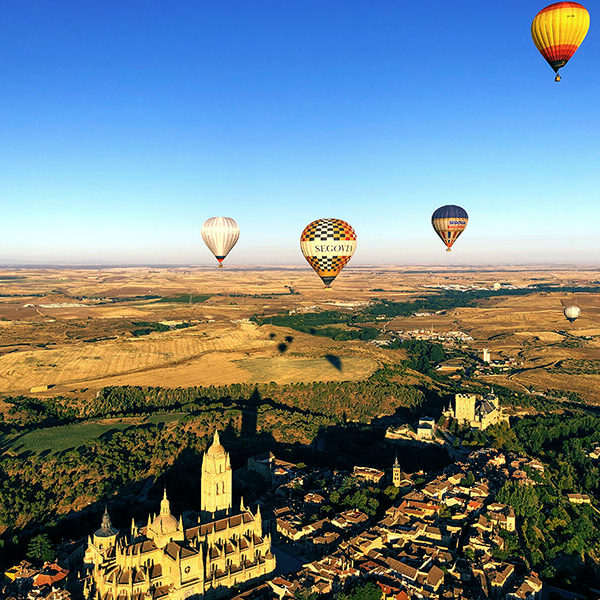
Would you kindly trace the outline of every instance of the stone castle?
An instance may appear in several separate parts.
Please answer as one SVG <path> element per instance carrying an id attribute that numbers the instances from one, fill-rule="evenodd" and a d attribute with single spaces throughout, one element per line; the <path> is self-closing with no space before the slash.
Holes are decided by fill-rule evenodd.
<path id="1" fill-rule="evenodd" d="M 177 519 L 171 512 L 166 490 L 160 505 L 160 514 L 148 517 L 146 526 L 140 527 L 133 522 L 130 531 L 124 534 L 113 528 L 107 510 L 103 517 L 101 527 L 89 539 L 83 562 L 88 572 L 84 580 L 84 597 L 93 600 L 183 600 L 191 597 L 213 599 L 229 595 L 230 588 L 264 577 L 275 570 L 275 558 L 272 552 L 270 534 L 263 535 L 260 508 L 254 514 L 241 503 L 238 511 L 232 509 L 232 471 L 229 457 L 215 432 L 212 445 L 203 456 L 201 480 L 201 512 L 196 525 L 186 527 L 181 516 Z"/>
<path id="2" fill-rule="evenodd" d="M 443 414 L 444 416 L 455 418 L 460 424 L 468 423 L 471 427 L 483 430 L 492 425 L 501 422 L 508 422 L 507 418 L 503 413 L 499 403 L 499 399 L 493 392 L 484 396 L 473 394 L 455 394 L 453 405 L 447 407 Z"/>

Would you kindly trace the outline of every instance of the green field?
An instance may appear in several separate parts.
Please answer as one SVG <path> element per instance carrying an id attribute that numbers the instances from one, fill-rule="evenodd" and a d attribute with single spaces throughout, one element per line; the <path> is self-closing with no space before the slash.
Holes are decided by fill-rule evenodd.
<path id="1" fill-rule="evenodd" d="M 0 443 L 3 451 L 38 453 L 45 452 L 55 452 L 78 447 L 90 440 L 97 438 L 108 432 L 119 431 L 149 423 L 153 424 L 174 422 L 182 418 L 184 413 L 160 413 L 141 419 L 120 419 L 96 421 L 91 421 L 35 430 L 25 434 L 15 434 L 3 436 Z"/>

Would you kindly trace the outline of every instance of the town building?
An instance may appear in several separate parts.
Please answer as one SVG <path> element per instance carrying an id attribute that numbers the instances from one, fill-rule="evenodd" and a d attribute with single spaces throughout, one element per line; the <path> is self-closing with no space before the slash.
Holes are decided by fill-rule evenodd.
<path id="1" fill-rule="evenodd" d="M 183 600 L 191 596 L 212 599 L 230 595 L 231 589 L 266 577 L 275 570 L 275 558 L 271 550 L 271 536 L 263 533 L 260 509 L 253 513 L 241 501 L 239 510 L 233 510 L 232 485 L 232 471 L 229 457 L 215 432 L 213 443 L 203 457 L 201 479 L 201 511 L 196 523 L 191 526 L 184 526 L 182 517 L 176 518 L 171 512 L 170 504 L 165 490 L 158 515 L 148 517 L 147 524 L 141 528 L 132 521 L 130 533 L 124 534 L 113 527 L 106 510 L 100 527 L 89 539 L 84 558 L 86 573 L 84 584 L 84 596 L 91 600 Z"/>
<path id="2" fill-rule="evenodd" d="M 353 471 L 353 476 L 361 480 L 375 483 L 379 483 L 386 473 L 376 468 L 359 466 L 354 466 Z"/>
<path id="3" fill-rule="evenodd" d="M 435 431 L 435 419 L 432 417 L 423 417 L 419 419 L 417 430 L 417 436 L 419 440 L 429 440 L 433 439 Z"/>
<path id="4" fill-rule="evenodd" d="M 569 502 L 573 504 L 590 504 L 591 500 L 589 496 L 585 494 L 575 493 L 568 493 L 567 496 Z"/>

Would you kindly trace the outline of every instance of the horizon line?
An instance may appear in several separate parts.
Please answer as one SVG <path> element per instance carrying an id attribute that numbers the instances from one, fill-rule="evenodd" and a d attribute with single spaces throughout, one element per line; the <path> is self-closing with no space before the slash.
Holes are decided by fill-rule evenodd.
<path id="1" fill-rule="evenodd" d="M 364 263 L 349 265 L 345 268 L 346 272 L 359 269 L 376 269 L 421 268 L 425 269 L 432 268 L 456 269 L 473 268 L 539 267 L 582 268 L 586 270 L 600 270 L 600 263 L 592 262 L 582 262 L 578 263 L 570 262 L 519 262 L 493 263 L 466 263 L 449 265 L 440 263 Z M 211 263 L 152 263 L 84 262 L 58 262 L 4 263 L 0 262 L 0 270 L 43 269 L 59 269 L 63 268 L 84 269 L 142 268 L 165 269 L 210 269 L 218 270 L 218 266 Z M 299 263 L 246 263 L 248 264 L 224 265 L 223 271 L 259 269 L 263 270 L 300 269 L 310 270 L 310 266 Z"/>

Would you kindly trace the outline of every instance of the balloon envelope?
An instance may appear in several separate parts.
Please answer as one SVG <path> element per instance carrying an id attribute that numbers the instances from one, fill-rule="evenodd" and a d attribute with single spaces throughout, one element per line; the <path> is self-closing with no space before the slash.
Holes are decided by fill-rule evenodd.
<path id="1" fill-rule="evenodd" d="M 446 205 L 437 209 L 432 216 L 432 226 L 447 247 L 448 252 L 456 240 L 465 229 L 468 222 L 468 213 L 462 208 L 455 205 Z"/>
<path id="2" fill-rule="evenodd" d="M 581 311 L 579 307 L 572 305 L 568 306 L 564 309 L 564 314 L 567 319 L 572 323 L 573 322 L 580 316 Z"/>
<path id="3" fill-rule="evenodd" d="M 554 3 L 541 10 L 534 19 L 531 26 L 531 33 L 533 41 L 539 51 L 555 72 L 558 73 L 559 69 L 565 66 L 583 41 L 588 31 L 591 17 L 585 7 L 578 3 L 566 1 Z"/>
<path id="4" fill-rule="evenodd" d="M 240 233 L 239 227 L 234 219 L 227 217 L 214 217 L 208 219 L 203 225 L 201 230 L 202 238 L 207 246 L 219 262 L 219 266 L 222 267 L 221 263 L 238 241 Z"/>
<path id="5" fill-rule="evenodd" d="M 328 218 L 316 220 L 307 225 L 302 233 L 300 242 L 301 250 L 307 261 L 328 287 L 350 260 L 356 248 L 357 239 L 354 229 L 346 222 L 339 219 Z"/>

